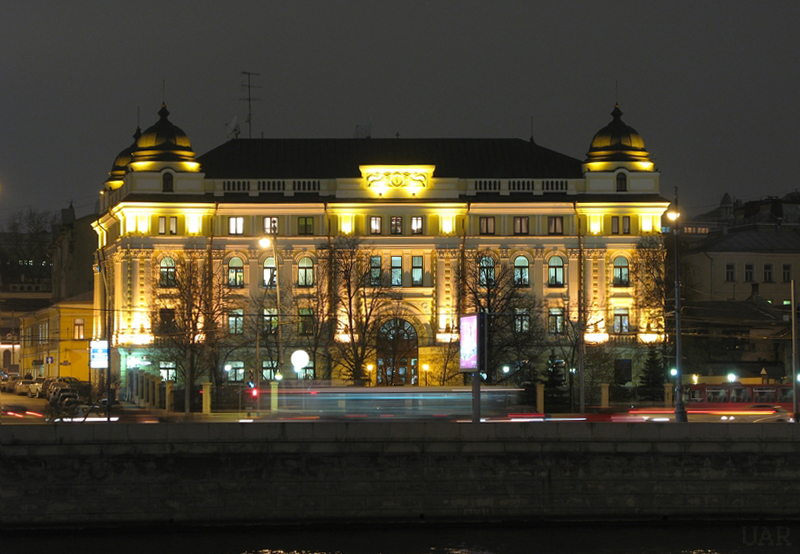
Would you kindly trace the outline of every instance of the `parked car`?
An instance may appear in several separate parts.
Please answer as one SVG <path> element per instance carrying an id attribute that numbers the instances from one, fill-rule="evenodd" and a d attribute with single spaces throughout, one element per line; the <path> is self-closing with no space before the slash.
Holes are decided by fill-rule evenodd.
<path id="1" fill-rule="evenodd" d="M 2 375 L 1 377 L 0 375 L 0 391 L 4 391 L 5 389 L 6 384 L 10 376 L 6 375 Z"/>
<path id="2" fill-rule="evenodd" d="M 48 390 L 50 386 L 55 380 L 54 378 L 42 378 L 37 378 L 37 382 L 42 379 L 42 382 L 37 384 L 32 385 L 32 389 L 35 394 L 34 396 L 38 398 L 46 398 L 48 394 Z"/>
<path id="3" fill-rule="evenodd" d="M 17 374 L 11 374 L 5 384 L 3 391 L 8 392 L 14 392 L 16 385 L 16 383 L 20 380 L 20 376 Z"/>
<path id="4" fill-rule="evenodd" d="M 60 381 L 52 383 L 47 397 L 49 402 L 54 405 L 57 404 L 59 394 L 64 390 L 72 388 L 68 384 Z"/>
<path id="5" fill-rule="evenodd" d="M 31 384 L 28 390 L 28 398 L 38 398 L 41 392 L 42 387 L 46 380 L 46 378 L 42 377 L 37 377 Z"/>
<path id="6" fill-rule="evenodd" d="M 56 405 L 63 408 L 67 408 L 70 405 L 74 405 L 79 403 L 79 396 L 77 390 L 69 388 L 60 389 L 60 390 L 56 399 L 55 404 Z"/>
<path id="7" fill-rule="evenodd" d="M 33 379 L 23 379 L 16 382 L 14 390 L 15 394 L 20 395 L 28 395 L 29 390 L 34 381 Z"/>

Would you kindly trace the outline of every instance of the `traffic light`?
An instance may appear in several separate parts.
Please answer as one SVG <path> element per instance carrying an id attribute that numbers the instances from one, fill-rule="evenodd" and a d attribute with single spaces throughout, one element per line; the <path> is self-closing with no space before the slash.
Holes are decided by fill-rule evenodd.
<path id="1" fill-rule="evenodd" d="M 256 388 L 252 388 L 251 391 L 251 396 L 254 398 L 258 397 L 259 393 L 258 389 Z"/>
<path id="2" fill-rule="evenodd" d="M 249 387 L 253 388 L 255 387 L 254 370 L 250 369 L 252 370 L 249 370 L 248 385 Z"/>

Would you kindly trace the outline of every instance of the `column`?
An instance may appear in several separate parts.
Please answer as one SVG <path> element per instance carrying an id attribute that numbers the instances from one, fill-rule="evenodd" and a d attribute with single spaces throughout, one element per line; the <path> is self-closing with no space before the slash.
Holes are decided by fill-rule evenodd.
<path id="1" fill-rule="evenodd" d="M 203 390 L 203 394 L 202 411 L 203 415 L 210 415 L 211 413 L 212 382 L 206 382 L 202 384 Z"/>
<path id="2" fill-rule="evenodd" d="M 173 390 L 174 382 L 168 379 L 165 386 L 165 410 L 168 412 L 174 412 L 174 401 Z"/>

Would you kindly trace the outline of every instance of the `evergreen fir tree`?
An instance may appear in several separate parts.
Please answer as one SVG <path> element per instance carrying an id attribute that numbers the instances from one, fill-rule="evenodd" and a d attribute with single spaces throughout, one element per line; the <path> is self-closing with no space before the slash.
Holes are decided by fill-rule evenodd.
<path id="1" fill-rule="evenodd" d="M 640 378 L 641 399 L 655 401 L 664 401 L 664 393 L 665 373 L 662 361 L 658 355 L 655 347 L 650 346 L 645 364 L 644 370 Z"/>

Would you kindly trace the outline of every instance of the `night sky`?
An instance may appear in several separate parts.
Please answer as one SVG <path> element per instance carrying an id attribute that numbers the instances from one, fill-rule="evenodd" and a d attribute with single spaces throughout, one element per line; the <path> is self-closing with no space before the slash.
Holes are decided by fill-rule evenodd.
<path id="1" fill-rule="evenodd" d="M 357 125 L 370 121 L 373 137 L 467 137 L 530 138 L 532 126 L 536 143 L 583 160 L 594 134 L 608 123 L 616 100 L 624 113 L 623 120 L 639 132 L 661 173 L 662 194 L 671 199 L 677 185 L 683 209 L 694 215 L 714 208 L 726 191 L 744 200 L 783 195 L 799 187 L 795 168 L 800 124 L 800 1 L 657 2 L 418 1 L 135 1 L 5 1 L 0 19 L 0 220 L 19 209 L 60 210 L 73 201 L 79 215 L 90 214 L 117 152 L 131 144 L 139 109 L 142 130 L 156 122 L 161 100 L 166 99 L 171 121 L 187 132 L 198 156 L 229 139 L 228 123 L 237 117 L 244 138 L 248 136 L 246 92 L 242 70 L 261 74 L 253 77 L 253 138 L 351 138 Z"/>

